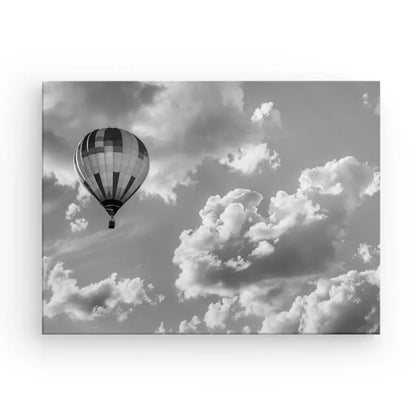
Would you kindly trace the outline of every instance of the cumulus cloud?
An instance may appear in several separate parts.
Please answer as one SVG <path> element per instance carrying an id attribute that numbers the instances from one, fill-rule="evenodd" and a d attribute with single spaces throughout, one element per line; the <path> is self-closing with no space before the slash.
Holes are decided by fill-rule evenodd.
<path id="1" fill-rule="evenodd" d="M 79 183 L 77 190 L 76 200 L 77 200 L 81 207 L 85 207 L 89 203 L 91 199 L 91 195 L 88 192 L 85 187 L 80 184 Z"/>
<path id="2" fill-rule="evenodd" d="M 43 176 L 47 178 L 54 179 L 56 184 L 73 188 L 75 188 L 78 182 L 72 165 L 73 151 L 77 142 L 72 144 L 71 141 L 49 129 L 44 124 L 43 135 Z M 47 118 L 45 115 L 44 120 Z"/>
<path id="3" fill-rule="evenodd" d="M 370 248 L 368 244 L 362 243 L 361 243 L 357 251 L 357 253 L 361 258 L 364 263 L 370 263 L 372 260 L 372 255 L 370 252 Z"/>
<path id="4" fill-rule="evenodd" d="M 257 257 L 264 257 L 269 255 L 273 253 L 275 249 L 274 246 L 265 240 L 261 240 L 258 244 L 250 254 L 250 256 Z"/>
<path id="5" fill-rule="evenodd" d="M 362 96 L 362 102 L 365 107 L 368 107 L 370 104 L 369 99 L 369 95 L 368 93 L 364 93 Z"/>
<path id="6" fill-rule="evenodd" d="M 366 163 L 362 163 L 353 157 L 345 157 L 345 158 L 328 162 L 323 166 L 304 170 L 299 179 L 300 186 L 299 190 L 308 197 L 313 197 L 315 194 L 325 201 L 329 199 L 338 203 L 343 203 L 348 212 L 352 211 L 362 204 L 366 196 L 371 196 L 379 191 L 380 183 L 380 173 Z"/>
<path id="7" fill-rule="evenodd" d="M 72 220 L 75 215 L 80 212 L 80 206 L 75 203 L 70 203 L 65 213 L 65 218 L 68 220 Z"/>
<path id="8" fill-rule="evenodd" d="M 79 219 L 75 219 L 72 223 L 71 221 L 70 224 L 71 232 L 78 232 L 82 231 L 86 229 L 88 225 L 88 221 L 84 218 L 77 218 Z"/>
<path id="9" fill-rule="evenodd" d="M 246 325 L 246 326 L 243 327 L 242 332 L 244 334 L 248 334 L 252 333 L 252 331 L 250 327 Z"/>
<path id="10" fill-rule="evenodd" d="M 70 203 L 65 214 L 65 218 L 70 221 L 77 213 L 81 212 L 81 208 L 85 208 L 88 204 L 91 198 L 91 197 L 87 190 L 82 185 L 78 183 L 77 192 L 76 196 L 75 201 Z"/>
<path id="11" fill-rule="evenodd" d="M 265 126 L 251 123 L 249 115 L 244 112 L 244 93 L 240 83 L 222 83 L 175 83 L 167 85 L 167 89 L 160 95 L 160 99 L 154 107 L 147 109 L 147 117 L 135 123 L 134 128 L 145 137 L 149 137 L 149 150 L 152 160 L 151 172 L 142 190 L 146 193 L 162 196 L 166 201 L 176 201 L 175 187 L 179 184 L 187 186 L 193 182 L 193 175 L 204 159 L 209 158 L 220 161 L 234 169 L 239 166 L 238 159 L 243 156 L 248 159 L 250 150 L 255 150 L 259 153 L 264 152 L 251 165 L 258 165 L 264 158 L 273 159 L 270 163 L 277 164 L 277 155 L 264 147 L 249 149 L 248 145 L 259 145 L 267 135 Z M 234 167 L 224 161 L 232 162 L 229 155 L 235 155 Z M 257 160 L 263 156 L 262 160 Z"/>
<path id="12" fill-rule="evenodd" d="M 130 119 L 143 107 L 152 104 L 159 93 L 164 89 L 163 85 L 156 83 L 128 82 L 47 82 L 43 84 L 44 126 L 52 131 L 59 131 L 69 139 L 70 135 L 76 131 L 78 127 L 85 128 L 85 134 L 95 129 L 105 123 L 112 125 L 130 123 Z"/>
<path id="13" fill-rule="evenodd" d="M 257 209 L 263 197 L 257 192 L 245 189 L 236 189 L 223 196 L 211 196 L 199 214 L 203 223 L 194 230 L 184 230 L 180 236 L 180 244 L 175 251 L 173 260 L 180 268 L 180 274 L 175 283 L 177 288 L 185 298 L 214 294 L 225 297 L 233 297 L 250 284 L 279 279 L 296 279 L 326 271 L 334 264 L 336 247 L 345 235 L 345 228 L 349 215 L 377 190 L 378 174 L 374 168 L 350 156 L 327 163 L 323 166 L 304 170 L 300 175 L 298 188 L 293 195 L 279 190 L 270 201 L 267 216 L 261 215 Z"/>
<path id="14" fill-rule="evenodd" d="M 164 326 L 164 322 L 162 320 L 159 326 L 155 331 L 154 333 L 157 334 L 165 334 L 166 332 L 166 330 Z"/>
<path id="15" fill-rule="evenodd" d="M 288 279 L 280 278 L 273 278 L 252 283 L 240 288 L 239 297 L 239 303 L 241 310 L 236 313 L 236 318 L 240 318 L 252 315 L 264 318 L 272 313 L 289 309 L 296 297 L 308 294 L 314 290 L 316 278 L 313 276 L 300 277 Z"/>
<path id="16" fill-rule="evenodd" d="M 228 260 L 224 263 L 226 267 L 227 267 L 234 270 L 235 271 L 241 271 L 247 269 L 252 264 L 248 261 L 244 260 L 241 256 L 237 256 L 236 258 L 232 258 Z"/>
<path id="17" fill-rule="evenodd" d="M 150 154 L 151 164 L 149 175 L 141 191 L 142 196 L 159 196 L 167 202 L 176 202 L 175 186 L 182 185 L 188 186 L 194 182 L 193 176 L 204 159 L 227 160 L 229 153 L 236 156 L 229 160 L 230 168 L 241 171 L 245 161 L 250 163 L 250 171 L 261 165 L 277 166 L 278 160 L 276 152 L 259 145 L 275 125 L 278 110 L 264 108 L 262 115 L 264 122 L 251 122 L 249 114 L 244 113 L 244 92 L 240 83 L 224 82 L 196 83 L 47 83 L 44 87 L 44 135 L 48 138 L 45 147 L 45 175 L 55 174 L 62 184 L 76 184 L 72 166 L 72 153 L 76 144 L 88 132 L 100 126 L 114 126 L 132 131 L 145 142 Z"/>
<path id="18" fill-rule="evenodd" d="M 316 282 L 316 287 L 309 295 L 297 296 L 290 309 L 275 313 L 269 313 L 264 319 L 260 333 L 375 333 L 379 332 L 379 280 L 378 269 L 362 272 L 351 271 L 343 275 L 330 279 L 321 279 Z"/>
<path id="19" fill-rule="evenodd" d="M 234 171 L 237 171 L 245 175 L 253 174 L 256 171 L 263 165 L 267 165 L 273 169 L 277 169 L 280 165 L 280 160 L 278 154 L 274 151 L 270 152 L 267 146 L 267 143 L 260 143 L 258 144 L 250 144 L 240 148 L 236 154 L 231 153 L 227 157 L 220 160 L 220 163 L 229 167 Z"/>
<path id="20" fill-rule="evenodd" d="M 375 256 L 379 256 L 379 250 L 378 248 L 366 243 L 361 243 L 358 248 L 356 253 L 355 256 L 360 257 L 363 262 L 363 263 L 367 264 L 372 263 Z"/>
<path id="21" fill-rule="evenodd" d="M 144 303 L 155 305 L 159 302 L 151 298 L 146 288 L 144 280 L 138 277 L 130 279 L 120 279 L 115 272 L 110 277 L 83 287 L 79 287 L 77 279 L 72 277 L 73 271 L 65 268 L 62 262 L 58 262 L 51 268 L 52 262 L 50 258 L 44 258 L 44 280 L 47 300 L 44 301 L 43 312 L 45 317 L 52 318 L 58 315 L 65 315 L 75 321 L 91 321 L 97 318 L 108 316 L 112 316 L 121 321 L 126 319 L 128 314 L 132 312 L 135 306 Z"/>
<path id="22" fill-rule="evenodd" d="M 216 303 L 211 303 L 208 307 L 208 309 L 204 317 L 204 321 L 206 325 L 209 329 L 214 329 L 216 328 L 225 329 L 225 321 L 230 314 L 231 308 L 237 299 L 237 297 L 232 298 L 224 298 Z"/>
<path id="23" fill-rule="evenodd" d="M 372 99 L 368 93 L 364 93 L 362 96 L 362 101 L 364 108 L 368 111 L 373 112 L 376 116 L 380 117 L 380 97 L 377 97 L 377 99 Z"/>
<path id="24" fill-rule="evenodd" d="M 74 218 L 77 214 L 81 213 L 81 209 L 87 206 L 90 200 L 90 196 L 87 192 L 84 187 L 78 184 L 78 188 L 75 202 L 72 202 L 69 204 L 65 213 L 65 217 L 70 223 L 70 228 L 72 232 L 78 232 L 86 229 L 88 225 L 88 221 L 84 218 L 79 218 L 74 220 Z"/>
<path id="25" fill-rule="evenodd" d="M 269 121 L 273 123 L 279 127 L 281 127 L 281 116 L 278 110 L 273 108 L 275 104 L 272 102 L 265 102 L 260 105 L 260 107 L 256 108 L 251 118 L 252 124 L 262 125 L 265 121 Z"/>
<path id="26" fill-rule="evenodd" d="M 161 294 L 158 294 L 156 297 L 159 304 L 163 302 L 165 299 L 165 295 Z"/>
<path id="27" fill-rule="evenodd" d="M 184 320 L 180 322 L 179 327 L 179 333 L 193 333 L 197 332 L 198 328 L 201 324 L 202 323 L 200 319 L 195 315 L 191 318 L 191 320 L 190 321 Z"/>

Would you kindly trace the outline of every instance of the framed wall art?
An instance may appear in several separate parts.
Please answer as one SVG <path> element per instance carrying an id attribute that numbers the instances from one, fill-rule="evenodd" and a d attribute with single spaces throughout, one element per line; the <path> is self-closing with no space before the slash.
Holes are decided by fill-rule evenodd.
<path id="1" fill-rule="evenodd" d="M 379 280 L 380 238 L 380 87 L 378 82 L 44 82 L 43 89 L 43 333 L 214 334 L 374 334 L 380 333 L 380 288 Z"/>

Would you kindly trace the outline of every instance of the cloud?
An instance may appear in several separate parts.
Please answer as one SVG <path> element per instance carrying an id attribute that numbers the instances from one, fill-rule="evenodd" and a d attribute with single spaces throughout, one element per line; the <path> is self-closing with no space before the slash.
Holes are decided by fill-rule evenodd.
<path id="1" fill-rule="evenodd" d="M 45 254 L 57 258 L 70 254 L 73 255 L 95 255 L 99 256 L 102 251 L 110 249 L 115 246 L 119 245 L 132 238 L 138 239 L 141 236 L 145 236 L 155 224 L 149 220 L 145 223 L 136 221 L 133 217 L 130 221 L 124 219 L 117 224 L 118 233 L 109 233 L 108 229 L 100 227 L 97 231 L 89 233 L 73 233 L 65 238 L 51 239 L 44 239 L 43 246 Z"/>
<path id="2" fill-rule="evenodd" d="M 371 196 L 379 191 L 380 183 L 380 173 L 366 163 L 362 163 L 353 157 L 349 156 L 339 160 L 335 160 L 328 162 L 323 166 L 304 170 L 299 179 L 300 186 L 299 191 L 307 197 L 315 197 L 325 201 L 333 201 L 336 205 L 341 204 L 345 204 L 346 211 L 351 212 L 361 205 L 366 196 Z"/>
<path id="3" fill-rule="evenodd" d="M 78 183 L 76 201 L 69 204 L 67 209 L 65 213 L 65 218 L 70 222 L 70 226 L 71 232 L 79 232 L 86 229 L 88 225 L 88 221 L 84 218 L 79 218 L 74 220 L 74 217 L 81 212 L 81 208 L 85 208 L 88 204 L 90 200 L 90 196 L 82 185 Z"/>
<path id="4" fill-rule="evenodd" d="M 44 258 L 44 279 L 48 300 L 44 300 L 43 311 L 45 317 L 52 318 L 62 314 L 75 321 L 91 321 L 101 317 L 112 316 L 121 321 L 125 319 L 135 306 L 144 303 L 154 305 L 158 304 L 157 300 L 151 298 L 146 288 L 144 280 L 138 277 L 130 279 L 119 279 L 116 273 L 103 280 L 80 288 L 76 279 L 72 277 L 73 271 L 65 268 L 62 262 L 57 262 L 51 269 L 51 258 Z"/>
<path id="5" fill-rule="evenodd" d="M 225 321 L 228 317 L 232 306 L 237 299 L 237 297 L 232 298 L 224 298 L 216 303 L 211 303 L 208 307 L 208 309 L 204 317 L 204 321 L 206 325 L 209 329 L 214 329 L 216 328 L 225 329 Z"/>
<path id="6" fill-rule="evenodd" d="M 70 141 L 48 129 L 44 124 L 43 129 L 43 177 L 55 179 L 56 183 L 61 186 L 67 186 L 73 188 L 75 188 L 78 182 L 74 171 L 72 162 L 73 158 L 73 151 L 77 143 L 71 144 Z M 44 121 L 47 117 L 44 114 Z"/>
<path id="7" fill-rule="evenodd" d="M 159 295 L 156 295 L 157 302 L 158 304 L 162 303 L 165 299 L 165 295 L 161 294 L 157 294 Z"/>
<path id="8" fill-rule="evenodd" d="M 362 95 L 362 101 L 364 108 L 368 111 L 373 112 L 376 116 L 380 117 L 380 97 L 377 97 L 377 99 L 372 99 L 367 92 Z"/>
<path id="9" fill-rule="evenodd" d="M 72 220 L 75 215 L 80 212 L 80 206 L 75 203 L 70 203 L 65 213 L 65 218 L 68 220 Z"/>
<path id="10" fill-rule="evenodd" d="M 251 328 L 250 327 L 246 325 L 246 326 L 243 327 L 242 332 L 244 334 L 251 334 L 252 332 Z"/>
<path id="11" fill-rule="evenodd" d="M 84 218 L 79 218 L 74 221 L 70 223 L 71 232 L 78 232 L 82 231 L 86 229 L 88 225 L 88 221 Z"/>
<path id="12" fill-rule="evenodd" d="M 77 193 L 76 199 L 81 207 L 86 207 L 90 201 L 91 200 L 91 196 L 85 188 L 80 184 L 78 184 Z"/>
<path id="13" fill-rule="evenodd" d="M 281 116 L 278 110 L 273 108 L 275 103 L 271 102 L 265 102 L 260 105 L 260 107 L 256 108 L 251 118 L 252 124 L 262 125 L 266 120 L 273 122 L 276 126 L 281 127 Z"/>
<path id="14" fill-rule="evenodd" d="M 250 144 L 240 148 L 236 154 L 231 153 L 227 157 L 220 160 L 220 163 L 229 167 L 234 171 L 237 171 L 245 175 L 253 174 L 262 165 L 266 164 L 273 169 L 277 169 L 280 165 L 280 160 L 278 154 L 274 151 L 270 152 L 267 146 L 267 143 L 261 143 L 257 144 Z"/>
<path id="15" fill-rule="evenodd" d="M 239 303 L 241 310 L 235 314 L 235 318 L 243 318 L 251 315 L 264 318 L 270 314 L 278 311 L 282 311 L 290 308 L 297 296 L 305 295 L 311 293 L 315 287 L 316 276 L 312 275 L 288 279 L 282 278 L 273 278 L 252 283 L 240 288 L 239 297 Z"/>
<path id="16" fill-rule="evenodd" d="M 249 145 L 258 146 L 267 135 L 265 127 L 251 122 L 249 115 L 244 112 L 244 93 L 240 83 L 213 82 L 215 83 L 180 83 L 166 84 L 167 88 L 161 95 L 155 106 L 146 110 L 146 117 L 136 122 L 133 128 L 145 138 L 149 137 L 149 153 L 152 161 L 151 170 L 142 191 L 151 195 L 160 195 L 168 202 L 176 201 L 175 187 L 180 184 L 186 186 L 194 182 L 193 176 L 204 159 L 209 158 L 220 161 L 234 169 L 242 165 L 237 162 L 240 157 L 248 158 Z M 258 153 L 261 149 L 264 153 L 257 157 L 273 158 L 272 163 L 277 164 L 277 154 L 268 150 L 264 145 L 256 149 Z M 235 166 L 229 166 L 231 153 L 236 156 Z M 252 162 L 251 170 L 261 162 Z"/>
<path id="17" fill-rule="evenodd" d="M 379 256 L 380 252 L 378 248 L 366 243 L 361 243 L 358 248 L 356 253 L 354 257 L 358 256 L 359 257 L 360 257 L 364 264 L 367 264 L 372 263 L 375 256 Z"/>
<path id="18" fill-rule="evenodd" d="M 379 273 L 377 269 L 363 272 L 350 271 L 343 275 L 329 279 L 321 279 L 316 282 L 316 289 L 309 294 L 297 297 L 289 309 L 281 312 L 268 314 L 264 319 L 260 333 L 307 333 L 311 334 L 334 333 L 379 333 L 380 312 L 379 307 Z"/>
<path id="19" fill-rule="evenodd" d="M 154 333 L 157 334 L 165 334 L 166 332 L 166 330 L 164 326 L 164 322 L 162 320 L 159 326 L 155 331 Z"/>
<path id="20" fill-rule="evenodd" d="M 75 216 L 77 214 L 81 212 L 81 208 L 85 208 L 88 204 L 90 201 L 91 197 L 87 190 L 80 184 L 78 184 L 77 189 L 77 193 L 75 201 L 69 204 L 65 214 L 65 218 L 68 220 L 72 220 Z"/>
<path id="21" fill-rule="evenodd" d="M 228 260 L 224 263 L 226 267 L 238 272 L 246 269 L 251 266 L 251 262 L 245 260 L 240 256 L 235 257 L 237 258 L 232 258 Z"/>
<path id="22" fill-rule="evenodd" d="M 370 248 L 368 244 L 362 243 L 361 243 L 357 251 L 357 253 L 361 258 L 364 263 L 370 263 L 372 260 L 372 255 L 370 252 Z"/>
<path id="23" fill-rule="evenodd" d="M 55 131 L 59 131 L 67 137 L 79 127 L 86 129 L 85 134 L 104 124 L 108 125 L 130 123 L 131 118 L 144 106 L 152 104 L 159 93 L 165 89 L 163 85 L 156 83 L 128 82 L 46 82 L 43 87 L 44 117 L 45 128 Z"/>
<path id="24" fill-rule="evenodd" d="M 267 215 L 261 215 L 257 210 L 263 198 L 259 193 L 245 189 L 236 189 L 223 196 L 210 196 L 200 214 L 202 224 L 193 230 L 184 230 L 180 236 L 180 244 L 175 251 L 173 261 L 181 270 L 175 283 L 178 290 L 186 298 L 215 294 L 224 297 L 233 297 L 250 284 L 278 279 L 295 279 L 324 272 L 336 266 L 335 261 L 336 246 L 343 240 L 349 215 L 378 189 L 376 183 L 380 178 L 374 168 L 351 157 L 346 157 L 339 160 L 330 161 L 323 166 L 304 170 L 299 177 L 299 187 L 293 195 L 279 190 L 270 201 Z"/>
<path id="25" fill-rule="evenodd" d="M 258 244 L 250 254 L 250 256 L 255 257 L 265 257 L 273 253 L 275 249 L 274 246 L 265 240 L 263 240 L 258 243 Z"/>
<path id="26" fill-rule="evenodd" d="M 151 162 L 149 174 L 141 190 L 141 196 L 158 196 L 167 202 L 176 202 L 175 188 L 179 185 L 188 186 L 194 182 L 194 175 L 205 158 L 210 158 L 217 161 L 226 160 L 230 154 L 236 156 L 226 164 L 232 169 L 244 170 L 244 161 L 250 161 L 250 172 L 267 164 L 276 167 L 278 163 L 277 153 L 261 143 L 275 126 L 274 118 L 279 112 L 274 109 L 264 113 L 265 122 L 253 123 L 244 109 L 244 92 L 240 83 L 226 82 L 160 83 L 111 83 L 47 83 L 44 87 L 44 136 L 48 137 L 45 143 L 45 175 L 54 174 L 62 184 L 76 184 L 72 166 L 72 152 L 77 143 L 90 131 L 103 126 L 115 126 L 131 131 L 143 140 L 148 148 Z"/>
<path id="27" fill-rule="evenodd" d="M 48 283 L 48 275 L 50 268 L 50 266 L 52 262 L 52 258 L 48 256 L 44 256 L 42 259 L 42 289 L 45 290 L 47 289 Z"/>
<path id="28" fill-rule="evenodd" d="M 188 321 L 184 320 L 180 322 L 179 327 L 179 333 L 195 333 L 202 322 L 196 315 L 195 316 L 194 315 L 190 321 Z"/>

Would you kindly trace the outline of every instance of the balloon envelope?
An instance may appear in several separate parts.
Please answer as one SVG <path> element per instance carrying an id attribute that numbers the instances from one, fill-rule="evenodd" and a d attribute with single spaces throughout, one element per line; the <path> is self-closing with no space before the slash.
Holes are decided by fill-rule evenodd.
<path id="1" fill-rule="evenodd" d="M 79 143 L 74 152 L 74 167 L 81 183 L 94 198 L 98 200 L 111 217 L 115 215 L 121 206 L 127 202 L 140 187 L 144 181 L 149 171 L 149 158 L 147 150 L 142 141 L 130 132 L 116 128 L 101 128 L 88 133 Z"/>

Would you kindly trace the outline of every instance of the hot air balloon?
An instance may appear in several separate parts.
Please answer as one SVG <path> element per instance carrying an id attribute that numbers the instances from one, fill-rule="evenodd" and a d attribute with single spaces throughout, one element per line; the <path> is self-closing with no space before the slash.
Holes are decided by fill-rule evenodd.
<path id="1" fill-rule="evenodd" d="M 117 128 L 101 128 L 88 133 L 79 143 L 74 152 L 74 167 L 81 183 L 87 190 L 106 210 L 110 217 L 109 228 L 115 228 L 114 217 L 119 209 L 130 199 L 143 183 L 149 171 L 149 157 L 146 147 L 140 139 L 130 132 Z"/>

